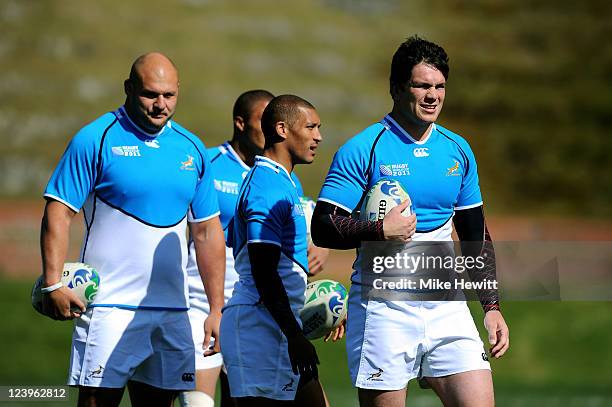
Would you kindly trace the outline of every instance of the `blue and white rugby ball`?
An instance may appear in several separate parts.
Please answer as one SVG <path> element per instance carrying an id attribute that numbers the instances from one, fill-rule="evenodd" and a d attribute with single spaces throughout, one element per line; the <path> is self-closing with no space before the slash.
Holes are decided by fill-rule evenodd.
<path id="1" fill-rule="evenodd" d="M 68 287 L 86 306 L 90 305 L 94 300 L 99 288 L 100 280 L 98 273 L 93 267 L 84 263 L 65 263 L 63 268 L 61 280 L 64 286 Z M 43 276 L 41 275 L 36 281 L 32 289 L 31 296 L 32 304 L 35 310 L 42 314 L 42 299 L 41 288 L 43 284 Z"/>
<path id="2" fill-rule="evenodd" d="M 360 209 L 360 220 L 378 221 L 383 219 L 388 212 L 394 207 L 406 200 L 409 200 L 409 205 L 401 214 L 407 216 L 412 215 L 412 203 L 410 197 L 399 181 L 388 178 L 383 178 L 373 185 L 367 194 Z"/>
<path id="3" fill-rule="evenodd" d="M 342 284 L 333 280 L 324 279 L 312 282 L 307 285 L 305 295 L 305 304 L 300 314 L 301 319 L 305 336 L 309 339 L 317 339 L 326 335 L 341 324 L 346 317 L 347 311 L 348 292 Z"/>

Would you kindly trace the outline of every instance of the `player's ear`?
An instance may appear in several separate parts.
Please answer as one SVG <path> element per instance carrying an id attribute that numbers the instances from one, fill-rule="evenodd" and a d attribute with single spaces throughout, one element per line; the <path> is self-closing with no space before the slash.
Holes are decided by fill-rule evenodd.
<path id="1" fill-rule="evenodd" d="M 241 132 L 243 132 L 245 127 L 245 123 L 244 119 L 240 116 L 235 116 L 234 119 L 234 126 Z"/>
<path id="2" fill-rule="evenodd" d="M 391 94 L 393 100 L 396 101 L 398 100 L 401 93 L 403 89 L 403 85 L 393 82 L 391 83 L 390 84 L 390 96 Z"/>
<path id="3" fill-rule="evenodd" d="M 278 121 L 275 125 L 276 134 L 285 141 L 287 138 L 289 129 L 287 123 L 283 121 Z"/>
<path id="4" fill-rule="evenodd" d="M 129 78 L 124 81 L 124 91 L 126 95 L 127 96 L 133 93 L 133 85 Z"/>

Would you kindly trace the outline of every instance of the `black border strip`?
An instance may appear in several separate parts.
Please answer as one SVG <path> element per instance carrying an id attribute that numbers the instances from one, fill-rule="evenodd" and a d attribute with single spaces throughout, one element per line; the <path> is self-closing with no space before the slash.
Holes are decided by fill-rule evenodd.
<path id="1" fill-rule="evenodd" d="M 362 195 L 355 208 L 354 207 L 352 212 L 360 209 L 363 202 L 365 198 L 369 191 L 367 188 L 369 181 L 370 177 L 369 173 L 370 173 L 374 155 L 374 151 L 376 146 L 380 139 L 387 129 L 383 124 L 383 128 L 376 137 L 371 147 L 368 164 L 367 168 L 364 175 L 365 177 L 366 190 L 362 194 Z"/>
<path id="2" fill-rule="evenodd" d="M 95 188 L 101 175 L 102 167 L 102 154 L 104 142 L 106 137 L 109 130 L 113 125 L 119 121 L 119 120 L 116 116 L 114 120 L 109 126 L 108 125 L 104 131 L 100 142 L 98 156 L 98 161 L 96 167 L 96 178 L 94 182 L 94 185 L 92 189 L 95 190 Z"/>
<path id="3" fill-rule="evenodd" d="M 87 224 L 87 219 L 85 213 L 87 211 L 83 211 L 83 215 L 86 223 L 86 235 L 83 247 L 81 258 L 81 262 L 85 263 L 85 256 L 87 248 L 89 236 L 90 236 L 90 231 L 93 224 L 94 218 L 95 217 L 97 193 L 94 193 L 92 207 L 92 212 L 91 219 L 89 224 Z"/>
<path id="4" fill-rule="evenodd" d="M 83 246 L 81 257 L 81 262 L 84 262 L 86 252 L 91 229 L 95 219 L 97 192 L 96 194 L 95 189 L 101 177 L 102 169 L 102 154 L 104 142 L 106 138 L 107 134 L 110 129 L 114 124 L 119 122 L 119 118 L 115 115 L 115 119 L 106 127 L 103 133 L 102 137 L 100 141 L 98 154 L 96 166 L 96 176 L 92 190 L 93 194 L 92 211 L 91 218 L 88 224 L 85 212 L 83 210 L 83 214 L 86 226 L 86 234 Z"/>
<path id="5" fill-rule="evenodd" d="M 126 215 L 138 221 L 139 222 L 151 227 L 160 228 L 158 229 L 169 228 L 174 227 L 180 223 L 186 218 L 187 214 L 184 215 L 180 220 L 173 224 L 169 225 L 157 225 L 147 222 L 140 218 L 130 213 L 119 207 L 112 204 L 98 195 L 98 199 L 112 208 L 117 210 Z"/>
<path id="6" fill-rule="evenodd" d="M 210 160 L 211 164 L 220 157 L 224 155 L 224 154 L 220 149 L 219 152 Z"/>

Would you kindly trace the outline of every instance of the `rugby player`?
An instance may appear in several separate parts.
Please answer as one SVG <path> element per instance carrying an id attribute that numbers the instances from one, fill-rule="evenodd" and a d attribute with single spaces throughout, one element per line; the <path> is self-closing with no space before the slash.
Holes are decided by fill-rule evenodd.
<path id="1" fill-rule="evenodd" d="M 247 175 L 240 191 L 234 219 L 232 236 L 236 271 L 239 277 L 232 296 L 224 309 L 221 327 L 223 333 L 221 346 L 232 395 L 240 406 L 259 406 L 282 405 L 294 400 L 296 405 L 321 406 L 327 404 L 318 379 L 318 360 L 314 346 L 306 339 L 302 331 L 299 312 L 303 306 L 308 267 L 307 254 L 306 223 L 296 184 L 290 175 L 297 164 L 310 164 L 314 159 L 316 149 L 323 138 L 319 132 L 320 120 L 314 107 L 304 99 L 291 95 L 281 95 L 270 101 L 262 116 L 262 127 L 265 138 L 264 156 L 257 156 L 253 167 Z"/>
<path id="2" fill-rule="evenodd" d="M 265 90 L 250 90 L 240 95 L 236 100 L 233 107 L 233 135 L 231 140 L 207 150 L 211 161 L 215 187 L 217 191 L 221 213 L 220 217 L 227 241 L 228 227 L 234 215 L 239 190 L 245 176 L 254 164 L 255 156 L 263 153 L 264 145 L 264 137 L 261 127 L 261 119 L 264 109 L 275 96 Z M 223 361 L 221 352 L 205 358 L 204 353 L 202 324 L 208 314 L 209 307 L 194 256 L 190 255 L 188 264 L 190 307 L 189 313 L 196 352 L 196 390 L 182 393 L 179 398 L 184 406 L 213 406 L 217 377 L 221 379 L 221 405 L 232 405 L 229 395 L 227 376 L 221 370 Z M 316 275 L 322 270 L 329 253 L 328 249 L 308 245 L 308 269 L 310 275 Z M 231 297 L 234 285 L 238 280 L 238 275 L 235 270 L 232 247 L 226 247 L 225 302 Z M 302 187 L 295 173 L 291 172 L 291 177 L 296 186 L 299 196 L 303 195 Z"/>
<path id="3" fill-rule="evenodd" d="M 450 241 L 453 223 L 461 241 L 480 242 L 476 255 L 487 255 L 487 264 L 481 272 L 491 279 L 495 279 L 495 257 L 485 221 L 475 158 L 465 139 L 436 123 L 443 105 L 449 70 L 447 53 L 439 46 L 415 36 L 403 42 L 394 55 L 391 66 L 390 89 L 393 105 L 390 113 L 349 140 L 336 153 L 318 199 L 312 222 L 312 237 L 318 246 L 340 249 L 359 248 L 364 241 Z M 359 294 L 363 271 L 361 261 L 355 261 L 349 303 L 347 333 L 347 350 L 350 373 L 362 406 L 404 406 L 408 381 L 418 377 L 426 381 L 446 405 L 493 406 L 494 400 L 492 380 L 488 358 L 465 301 L 398 301 L 370 299 Z M 408 200 L 393 209 L 380 221 L 361 221 L 351 217 L 366 193 L 381 177 L 399 180 L 409 193 L 416 216 L 405 217 L 400 213 L 408 206 Z M 508 329 L 500 311 L 497 290 L 478 292 L 485 314 L 485 326 L 489 334 L 490 354 L 498 359 L 509 347 Z M 476 279 L 483 279 L 483 275 L 472 275 Z"/>
<path id="4" fill-rule="evenodd" d="M 79 406 L 118 406 L 127 383 L 132 405 L 171 405 L 178 391 L 194 388 L 194 350 L 188 316 L 187 277 L 187 225 L 193 239 L 198 265 L 210 305 L 210 313 L 204 325 L 205 335 L 217 338 L 223 300 L 224 262 L 224 243 L 212 173 L 204 144 L 194 135 L 173 121 L 179 90 L 178 72 L 171 60 L 161 53 L 148 53 L 136 59 L 124 84 L 126 103 L 116 110 L 105 114 L 81 129 L 71 141 L 50 179 L 44 194 L 47 201 L 41 229 L 41 246 L 44 281 L 43 308 L 45 313 L 55 319 L 76 318 L 72 341 L 70 368 L 68 384 L 79 387 Z M 94 302 L 88 309 L 65 287 L 59 283 L 67 252 L 71 220 L 83 208 L 86 230 L 80 260 L 96 268 L 100 276 L 100 287 Z"/>

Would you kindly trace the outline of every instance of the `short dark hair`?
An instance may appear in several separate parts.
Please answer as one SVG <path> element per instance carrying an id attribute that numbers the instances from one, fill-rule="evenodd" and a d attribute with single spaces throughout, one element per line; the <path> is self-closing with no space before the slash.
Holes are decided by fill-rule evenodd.
<path id="1" fill-rule="evenodd" d="M 296 122 L 299 117 L 299 108 L 312 109 L 316 109 L 313 105 L 301 97 L 287 94 L 278 96 L 271 100 L 265 109 L 263 113 L 261 122 L 262 128 L 265 138 L 266 147 L 278 141 L 278 135 L 276 132 L 276 123 L 282 121 L 291 126 Z"/>
<path id="2" fill-rule="evenodd" d="M 411 77 L 413 67 L 421 62 L 433 66 L 441 72 L 446 80 L 448 79 L 449 71 L 449 59 L 445 51 L 441 46 L 423 39 L 416 35 L 414 35 L 401 44 L 393 56 L 391 65 L 390 82 L 390 86 L 406 84 Z"/>
<path id="3" fill-rule="evenodd" d="M 268 91 L 261 89 L 256 90 L 250 90 L 243 93 L 237 98 L 234 104 L 232 113 L 234 118 L 238 116 L 242 117 L 246 121 L 248 120 L 252 112 L 254 106 L 257 102 L 264 101 L 269 101 L 273 99 L 274 95 Z"/>

